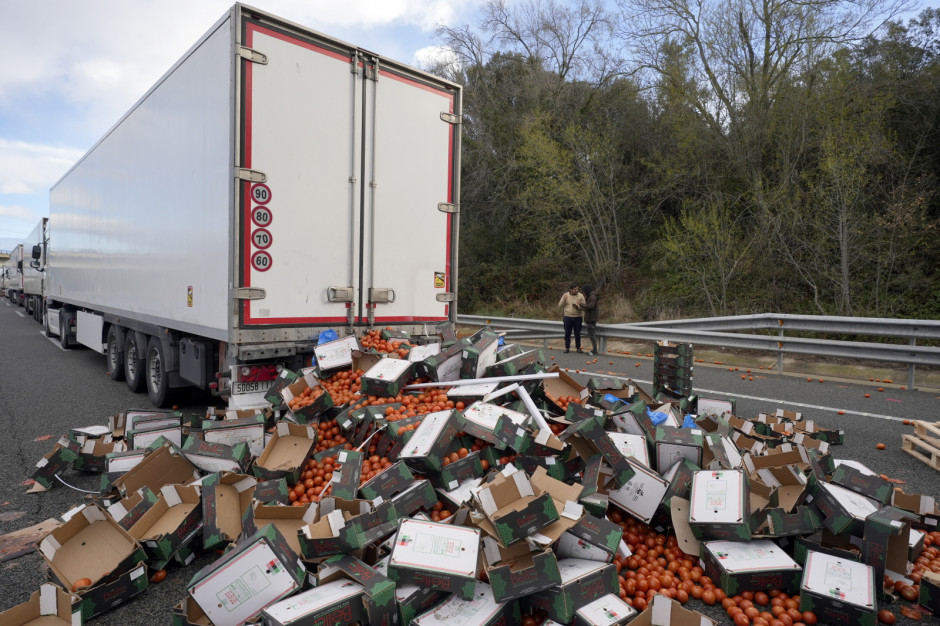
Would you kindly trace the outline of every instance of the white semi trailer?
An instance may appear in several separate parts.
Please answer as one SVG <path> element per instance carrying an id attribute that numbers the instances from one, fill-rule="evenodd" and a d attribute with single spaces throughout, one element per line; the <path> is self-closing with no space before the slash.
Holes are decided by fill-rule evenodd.
<path id="1" fill-rule="evenodd" d="M 43 218 L 37 225 L 23 243 L 23 288 L 24 294 L 23 303 L 27 313 L 31 315 L 39 323 L 42 319 L 42 304 L 44 295 L 45 279 L 45 270 L 48 218 Z"/>
<path id="2" fill-rule="evenodd" d="M 110 376 L 138 392 L 146 388 L 155 406 L 169 405 L 173 388 L 188 386 L 207 388 L 228 397 L 230 406 L 256 406 L 281 366 L 296 368 L 307 362 L 320 332 L 332 328 L 341 337 L 381 325 L 420 333 L 437 323 L 456 320 L 456 301 L 461 89 L 455 84 L 247 6 L 236 3 L 51 189 L 44 326 L 65 348 L 77 342 L 104 354 Z"/>
<path id="3" fill-rule="evenodd" d="M 13 303 L 23 307 L 24 297 L 24 276 L 23 272 L 24 250 L 23 244 L 19 244 L 12 249 L 9 259 L 8 259 L 4 266 L 4 273 L 5 277 L 4 282 L 5 296 Z"/>

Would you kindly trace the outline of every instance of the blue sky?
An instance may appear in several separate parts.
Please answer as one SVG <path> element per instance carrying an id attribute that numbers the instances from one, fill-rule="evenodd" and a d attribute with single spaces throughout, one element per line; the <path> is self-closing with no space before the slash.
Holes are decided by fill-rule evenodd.
<path id="1" fill-rule="evenodd" d="M 0 77 L 0 251 L 25 238 L 48 211 L 48 189 L 234 4 L 229 0 L 0 0 Z M 475 22 L 474 14 L 483 0 L 254 0 L 248 4 L 398 61 L 419 66 L 421 55 L 433 53 L 435 26 L 441 23 L 453 25 Z"/>

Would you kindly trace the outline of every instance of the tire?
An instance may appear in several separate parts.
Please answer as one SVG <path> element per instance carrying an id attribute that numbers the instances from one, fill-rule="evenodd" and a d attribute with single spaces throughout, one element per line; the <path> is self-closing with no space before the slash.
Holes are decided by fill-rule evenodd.
<path id="1" fill-rule="evenodd" d="M 137 393 L 144 390 L 145 384 L 146 372 L 145 357 L 146 347 L 139 345 L 136 332 L 132 331 L 127 331 L 124 344 L 124 360 L 125 382 L 127 386 L 132 392 Z"/>
<path id="2" fill-rule="evenodd" d="M 165 368 L 167 363 L 162 344 L 158 338 L 150 337 L 148 344 L 145 361 L 146 365 L 146 382 L 148 394 L 153 405 L 158 408 L 163 408 L 172 405 L 172 390 L 169 385 L 169 374 Z"/>
<path id="3" fill-rule="evenodd" d="M 71 348 L 71 344 L 69 336 L 69 330 L 68 317 L 63 310 L 61 311 L 59 317 L 59 341 L 60 345 L 63 349 L 68 350 Z"/>
<path id="4" fill-rule="evenodd" d="M 105 354 L 108 374 L 113 381 L 123 381 L 125 378 L 125 370 L 123 346 L 124 342 L 124 337 L 120 328 L 112 323 L 108 330 Z"/>

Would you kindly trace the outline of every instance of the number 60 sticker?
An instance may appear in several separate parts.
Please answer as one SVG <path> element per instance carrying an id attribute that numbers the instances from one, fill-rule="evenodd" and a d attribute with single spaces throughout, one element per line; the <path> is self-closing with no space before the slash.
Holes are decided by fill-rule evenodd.
<path id="1" fill-rule="evenodd" d="M 261 272 L 268 271 L 272 265 L 272 259 L 270 254 L 264 251 L 258 251 L 253 254 L 251 258 L 251 264 L 254 269 Z"/>

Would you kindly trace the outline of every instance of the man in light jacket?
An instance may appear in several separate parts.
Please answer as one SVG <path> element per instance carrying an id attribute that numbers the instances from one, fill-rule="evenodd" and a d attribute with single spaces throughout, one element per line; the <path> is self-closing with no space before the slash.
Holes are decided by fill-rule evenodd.
<path id="1" fill-rule="evenodd" d="M 579 291 L 579 286 L 575 283 L 570 283 L 568 291 L 563 294 L 559 302 L 558 306 L 563 307 L 563 321 L 565 333 L 565 353 L 570 353 L 570 341 L 572 333 L 574 333 L 576 350 L 579 353 L 583 353 L 581 346 L 582 308 L 586 302 L 584 297 Z"/>

